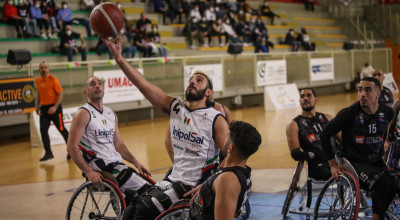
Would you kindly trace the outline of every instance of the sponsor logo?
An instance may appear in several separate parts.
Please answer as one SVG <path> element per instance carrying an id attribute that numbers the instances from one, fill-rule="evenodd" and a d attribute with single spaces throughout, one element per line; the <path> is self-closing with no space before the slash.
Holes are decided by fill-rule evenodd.
<path id="1" fill-rule="evenodd" d="M 107 138 L 109 136 L 114 136 L 114 129 L 107 130 L 105 129 L 102 130 L 98 129 L 96 130 L 95 131 L 95 136 L 98 137 L 103 137 Z"/>
<path id="2" fill-rule="evenodd" d="M 363 136 L 355 136 L 355 142 L 358 144 L 364 144 L 365 137 Z"/>
<path id="3" fill-rule="evenodd" d="M 312 67 L 312 71 L 315 75 L 317 73 L 332 72 L 333 68 L 331 64 L 323 64 L 321 65 L 313 65 Z"/>
<path id="4" fill-rule="evenodd" d="M 186 148 L 185 151 L 185 153 L 190 154 L 196 156 L 200 156 L 199 153 L 201 151 L 195 150 L 191 150 L 193 149 Z"/>
<path id="5" fill-rule="evenodd" d="M 197 133 L 189 131 L 190 132 L 185 133 L 180 130 L 179 128 L 177 131 L 174 125 L 173 130 L 173 136 L 180 141 L 181 141 L 181 139 L 188 141 L 192 143 L 201 144 L 199 145 L 203 144 L 204 140 L 204 136 L 200 137 L 197 134 Z"/>
<path id="6" fill-rule="evenodd" d="M 173 144 L 173 147 L 179 149 L 179 150 L 183 150 L 183 148 L 175 144 Z"/>
<path id="7" fill-rule="evenodd" d="M 309 142 L 309 143 L 313 143 L 313 142 L 317 141 L 317 139 L 314 134 L 311 134 L 307 136 L 307 138 Z"/>
<path id="8" fill-rule="evenodd" d="M 370 144 L 381 143 L 383 140 L 383 136 L 375 136 L 373 137 L 367 137 L 365 138 L 365 142 L 366 144 Z"/>

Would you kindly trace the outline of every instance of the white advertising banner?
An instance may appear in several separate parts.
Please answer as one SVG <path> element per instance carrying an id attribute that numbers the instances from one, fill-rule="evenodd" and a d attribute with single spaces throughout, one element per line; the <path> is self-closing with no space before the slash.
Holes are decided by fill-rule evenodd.
<path id="1" fill-rule="evenodd" d="M 114 103 L 124 102 L 131 101 L 144 100 L 144 97 L 137 87 L 133 85 L 121 70 L 108 70 L 106 71 L 95 71 L 94 76 L 104 79 L 105 92 L 103 100 L 103 104 Z M 139 72 L 143 73 L 143 69 L 138 69 Z"/>
<path id="2" fill-rule="evenodd" d="M 213 83 L 213 89 L 215 92 L 219 92 L 223 90 L 223 69 L 222 64 L 209 64 L 205 65 L 190 65 L 184 66 L 184 91 L 185 91 L 188 85 L 188 81 L 192 74 L 195 70 L 200 70 L 205 73 L 208 77 L 210 77 Z"/>
<path id="3" fill-rule="evenodd" d="M 317 81 L 330 80 L 334 79 L 334 65 L 333 58 L 315 58 L 310 60 L 310 77 L 311 81 Z"/>
<path id="4" fill-rule="evenodd" d="M 287 82 L 287 77 L 286 60 L 272 60 L 270 61 L 258 61 L 257 64 L 257 86 L 261 87 L 266 86 L 273 85 L 286 84 Z"/>
<path id="5" fill-rule="evenodd" d="M 392 73 L 387 73 L 386 75 L 385 73 L 385 78 L 383 82 L 383 85 L 388 88 L 393 92 L 393 91 L 398 92 L 398 88 L 394 79 Z"/>
<path id="6" fill-rule="evenodd" d="M 282 109 L 291 108 L 300 106 L 299 99 L 299 92 L 296 84 L 293 83 L 291 84 L 275 86 L 268 86 L 264 87 L 264 106 L 266 111 L 274 111 Z"/>
<path id="7" fill-rule="evenodd" d="M 34 119 L 29 122 L 34 124 L 34 126 L 30 126 L 32 130 L 33 129 L 36 129 L 34 133 L 31 129 L 31 136 L 34 135 L 38 135 L 38 137 L 31 138 L 31 145 L 34 147 L 38 147 L 42 146 L 42 144 L 40 132 L 40 119 L 38 114 L 34 111 L 31 115 L 32 119 Z M 51 122 L 48 133 L 49 134 L 51 146 L 53 146 L 61 144 L 66 144 L 62 136 L 55 126 L 53 122 Z M 64 128 L 68 130 L 69 131 L 71 125 L 72 119 L 74 115 L 79 108 L 80 107 L 73 107 L 71 108 L 63 108 L 63 112 Z"/>

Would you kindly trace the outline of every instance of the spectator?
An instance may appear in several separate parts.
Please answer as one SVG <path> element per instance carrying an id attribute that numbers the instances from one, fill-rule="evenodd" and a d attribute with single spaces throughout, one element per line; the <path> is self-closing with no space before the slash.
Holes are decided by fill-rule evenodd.
<path id="1" fill-rule="evenodd" d="M 156 24 L 152 24 L 151 27 L 152 30 L 151 31 L 148 35 L 149 43 L 152 47 L 152 53 L 156 54 L 157 53 L 161 55 L 159 56 L 166 57 L 167 57 L 167 49 L 163 44 L 161 40 L 161 37 L 158 31 L 158 25 Z"/>
<path id="2" fill-rule="evenodd" d="M 170 23 L 173 23 L 174 18 L 175 20 L 175 15 L 173 11 L 169 9 L 168 5 L 165 4 L 164 0 L 154 0 L 154 11 L 157 13 L 161 13 L 163 16 L 163 23 L 165 26 L 166 22 L 166 17 L 169 17 L 170 19 Z"/>
<path id="3" fill-rule="evenodd" d="M 20 16 L 22 20 L 23 18 L 24 24 L 24 36 L 25 38 L 29 38 L 36 34 L 36 20 L 32 19 L 30 19 L 29 14 L 29 4 L 23 0 L 19 0 L 19 4 L 17 6 L 17 11 L 19 18 Z M 32 34 L 30 33 L 29 32 L 29 25 L 32 25 Z"/>
<path id="4" fill-rule="evenodd" d="M 301 33 L 299 33 L 296 40 L 300 42 L 304 49 L 304 50 L 309 51 L 315 51 L 315 49 L 316 47 L 314 42 L 311 42 L 311 39 L 308 34 L 305 28 L 302 28 L 301 31 Z"/>
<path id="5" fill-rule="evenodd" d="M 190 7 L 188 3 L 183 0 L 169 0 L 169 4 L 168 2 L 169 8 L 175 13 L 173 14 L 178 15 L 178 23 L 181 24 L 182 24 L 182 15 L 188 15 L 190 11 Z"/>
<path id="6" fill-rule="evenodd" d="M 213 4 L 212 6 L 211 4 L 206 11 L 205 9 L 204 15 L 205 13 L 206 18 L 209 23 L 209 24 L 211 27 L 213 23 L 216 19 L 216 14 L 214 8 Z"/>
<path id="7" fill-rule="evenodd" d="M 81 10 L 85 10 L 92 11 L 95 6 L 95 4 L 94 0 L 81 0 L 80 10 L 81 8 Z"/>
<path id="8" fill-rule="evenodd" d="M 202 34 L 203 38 L 207 37 L 208 41 L 208 44 L 204 44 L 205 47 L 209 47 L 207 46 L 211 45 L 212 40 L 211 27 L 210 23 L 207 20 L 204 14 L 199 22 L 198 20 L 198 25 L 200 33 Z"/>
<path id="9" fill-rule="evenodd" d="M 134 38 L 134 46 L 136 46 L 139 51 L 143 53 L 143 57 L 150 57 L 152 54 L 152 47 L 148 44 L 147 39 L 147 35 L 146 30 L 143 25 L 141 28 Z"/>
<path id="10" fill-rule="evenodd" d="M 268 0 L 264 0 L 264 4 L 260 7 L 261 15 L 264 16 L 268 17 L 270 20 L 270 24 L 273 25 L 274 25 L 274 19 L 275 17 L 280 18 L 280 16 L 272 11 L 269 6 L 268 4 Z"/>
<path id="11" fill-rule="evenodd" d="M 13 4 L 13 0 L 9 0 L 4 4 L 2 12 L 3 18 L 2 20 L 8 24 L 14 26 L 17 33 L 17 37 L 19 38 L 23 38 L 24 36 L 24 22 L 18 14 L 17 9 Z"/>
<path id="12" fill-rule="evenodd" d="M 305 8 L 305 10 L 310 11 L 314 11 L 314 0 L 304 0 Z"/>
<path id="13" fill-rule="evenodd" d="M 47 16 L 44 17 L 40 8 L 41 5 L 40 0 L 35 0 L 33 5 L 30 8 L 30 16 L 32 20 L 36 20 L 37 25 L 39 26 L 40 32 L 40 37 L 44 39 L 50 38 L 54 38 L 53 37 L 50 32 L 49 25 L 49 20 Z"/>
<path id="14" fill-rule="evenodd" d="M 68 6 L 67 2 L 63 0 L 62 4 L 62 8 L 58 11 L 56 19 L 59 24 L 59 26 L 63 28 L 63 30 L 65 29 L 66 25 L 76 24 L 80 24 L 85 26 L 87 34 L 88 37 L 92 36 L 92 34 L 89 20 L 84 18 L 73 18 L 73 16 L 72 12 Z"/>
<path id="15" fill-rule="evenodd" d="M 242 21 L 237 25 L 235 30 L 238 36 L 242 38 L 242 40 L 246 46 L 252 42 L 252 33 L 249 27 L 249 22 L 244 22 Z"/>
<path id="16" fill-rule="evenodd" d="M 86 48 L 84 39 L 82 35 L 78 33 L 72 31 L 72 29 L 71 25 L 66 25 L 65 29 L 66 30 L 61 32 L 60 37 L 60 51 L 62 54 L 66 54 L 68 57 L 68 61 L 72 61 L 73 59 L 73 55 L 79 53 L 81 53 L 81 57 L 82 61 L 86 61 Z M 79 38 L 81 42 L 81 47 L 77 46 L 76 39 Z"/>
<path id="17" fill-rule="evenodd" d="M 217 36 L 218 38 L 218 42 L 220 47 L 223 47 L 224 45 L 224 43 L 222 43 L 222 37 L 220 36 L 224 35 L 225 37 L 225 43 L 227 43 L 228 39 L 222 25 L 222 18 L 217 18 L 217 20 L 213 23 L 211 31 L 213 36 Z"/>
<path id="18" fill-rule="evenodd" d="M 287 44 L 291 46 L 290 50 L 293 51 L 298 51 L 300 46 L 301 42 L 297 41 L 294 33 L 294 29 L 289 29 L 288 33 L 286 35 L 285 40 L 285 44 Z"/>
<path id="19" fill-rule="evenodd" d="M 143 12 L 141 13 L 140 14 L 140 18 L 137 22 L 136 25 L 137 31 L 140 31 L 143 26 L 145 32 L 146 30 L 147 32 L 147 25 L 152 23 L 151 20 L 150 20 L 147 18 L 145 13 Z"/>
<path id="20" fill-rule="evenodd" d="M 233 43 L 242 43 L 242 41 L 238 36 L 234 30 L 230 22 L 230 19 L 228 18 L 226 18 L 224 23 L 222 25 L 228 39 L 230 41 Z"/>
<path id="21" fill-rule="evenodd" d="M 373 67 L 367 62 L 366 62 L 362 68 L 361 73 L 360 71 L 360 76 L 361 78 L 368 77 L 372 77 L 372 73 L 375 71 Z"/>
<path id="22" fill-rule="evenodd" d="M 43 19 L 46 19 L 49 23 L 52 30 L 52 34 L 50 38 L 56 38 L 56 33 L 60 32 L 57 26 L 56 20 L 54 15 L 55 9 L 48 4 L 47 1 L 42 1 L 41 7 L 41 11 L 43 16 Z"/>
<path id="23" fill-rule="evenodd" d="M 236 10 L 235 12 L 234 7 L 230 6 L 228 10 L 227 9 L 226 14 L 224 20 L 226 23 L 226 18 L 228 18 L 232 27 L 235 27 L 237 23 L 236 18 Z"/>
<path id="24" fill-rule="evenodd" d="M 217 20 L 218 18 L 222 18 L 221 19 L 225 17 L 225 10 L 219 7 L 215 7 L 215 12 Z"/>
<path id="25" fill-rule="evenodd" d="M 126 53 L 126 58 L 134 58 L 136 53 L 136 46 L 132 45 L 125 34 L 125 30 L 123 28 L 118 35 L 118 36 L 120 39 L 122 49 L 122 53 Z M 109 56 L 113 59 L 112 55 L 109 50 Z"/>
<path id="26" fill-rule="evenodd" d="M 199 30 L 198 23 L 197 23 L 198 21 L 196 17 L 192 17 L 190 21 L 187 22 L 183 30 L 183 33 L 186 37 L 188 41 L 189 45 L 190 48 L 195 49 L 196 47 L 197 46 L 193 45 L 193 40 L 196 39 L 197 39 L 199 44 L 202 45 L 204 45 L 204 39 L 202 35 Z"/>
<path id="27" fill-rule="evenodd" d="M 199 9 L 199 5 L 195 5 L 193 9 L 191 10 L 189 15 L 192 19 L 194 16 L 197 20 L 198 22 L 201 18 L 201 14 Z"/>
<path id="28" fill-rule="evenodd" d="M 253 51 L 256 53 L 262 52 L 267 53 L 269 52 L 269 48 L 272 47 L 273 49 L 274 45 L 272 42 L 268 41 L 268 34 L 260 31 L 258 27 L 254 27 L 253 31 L 252 32 L 252 39 L 255 50 Z M 266 34 L 266 37 L 265 35 Z"/>

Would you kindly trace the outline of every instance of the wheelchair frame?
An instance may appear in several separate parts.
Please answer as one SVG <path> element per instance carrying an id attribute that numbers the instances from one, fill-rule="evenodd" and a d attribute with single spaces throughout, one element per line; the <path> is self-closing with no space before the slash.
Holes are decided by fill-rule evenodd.
<path id="1" fill-rule="evenodd" d="M 327 181 L 322 181 L 314 180 L 308 177 L 308 169 L 307 172 L 307 180 L 303 187 L 300 187 L 300 182 L 302 171 L 304 167 L 305 161 L 299 161 L 296 168 L 283 205 L 281 213 L 285 219 L 288 213 L 292 214 L 305 215 L 309 219 L 314 213 L 311 209 L 313 193 L 316 189 L 313 189 L 312 185 L 319 185 L 324 183 Z M 300 200 L 299 204 L 295 207 L 291 208 L 292 202 L 298 193 L 300 193 Z M 308 168 L 306 165 L 306 169 Z"/>

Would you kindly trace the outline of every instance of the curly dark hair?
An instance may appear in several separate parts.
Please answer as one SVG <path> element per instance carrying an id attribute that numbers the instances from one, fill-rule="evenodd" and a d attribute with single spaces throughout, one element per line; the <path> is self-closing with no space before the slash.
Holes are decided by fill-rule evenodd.
<path id="1" fill-rule="evenodd" d="M 254 154 L 258 149 L 262 139 L 261 136 L 254 126 L 253 128 L 251 124 L 241 121 L 233 121 L 232 123 L 231 121 L 229 128 L 230 132 L 229 133 L 233 146 L 235 146 L 238 150 L 243 158 L 243 159 L 247 159 L 250 155 Z"/>

